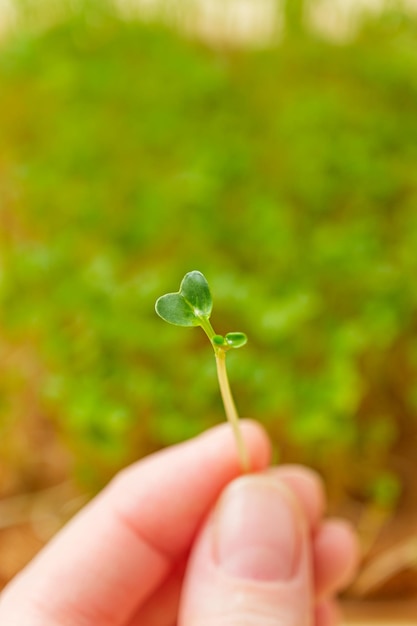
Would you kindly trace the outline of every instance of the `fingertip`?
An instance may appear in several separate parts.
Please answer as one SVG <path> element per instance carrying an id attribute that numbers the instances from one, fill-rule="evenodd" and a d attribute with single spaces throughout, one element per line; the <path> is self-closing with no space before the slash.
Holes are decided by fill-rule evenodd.
<path id="1" fill-rule="evenodd" d="M 262 425 L 254 420 L 242 417 L 239 421 L 242 436 L 247 447 L 250 463 L 250 471 L 260 471 L 265 469 L 269 466 L 272 454 L 272 446 L 268 434 Z M 226 422 L 213 427 L 198 436 L 197 439 L 203 439 L 211 446 L 215 447 L 217 453 L 224 453 L 230 458 L 230 450 L 236 450 L 236 464 L 240 470 L 240 462 L 237 453 L 237 448 L 232 428 L 229 423 Z M 186 445 L 191 442 L 186 442 Z"/>
<path id="2" fill-rule="evenodd" d="M 356 533 L 351 523 L 345 520 L 337 519 L 326 520 L 316 535 L 313 545 L 313 558 L 317 591 L 319 597 L 327 596 L 348 586 L 354 578 L 360 559 L 360 548 Z"/>
<path id="3" fill-rule="evenodd" d="M 268 472 L 286 484 L 296 496 L 306 516 L 310 526 L 313 530 L 317 528 L 323 515 L 325 508 L 325 493 L 323 481 L 318 473 L 311 469 L 304 466 L 294 464 L 271 468 Z"/>
<path id="4" fill-rule="evenodd" d="M 334 542 L 337 541 L 345 555 L 345 564 L 343 576 L 342 586 L 345 586 L 351 583 L 357 572 L 361 556 L 361 551 L 357 533 L 352 523 L 344 519 L 334 519 L 327 522 L 333 526 Z"/>
<path id="5" fill-rule="evenodd" d="M 272 453 L 272 444 L 266 429 L 258 422 L 254 420 L 246 418 L 240 419 L 242 430 L 242 434 L 248 447 L 251 461 L 251 471 L 258 471 L 268 467 L 271 461 Z"/>

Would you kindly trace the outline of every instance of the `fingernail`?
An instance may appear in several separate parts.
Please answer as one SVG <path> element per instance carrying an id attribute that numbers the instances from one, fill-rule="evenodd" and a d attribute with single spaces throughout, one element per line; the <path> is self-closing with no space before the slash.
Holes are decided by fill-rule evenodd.
<path id="1" fill-rule="evenodd" d="M 225 492 L 219 504 L 215 521 L 215 556 L 219 565 L 228 573 L 239 578 L 261 581 L 285 581 L 290 579 L 296 571 L 301 544 L 301 525 L 291 500 L 290 494 L 269 478 L 252 476 L 240 479 L 231 484 Z"/>

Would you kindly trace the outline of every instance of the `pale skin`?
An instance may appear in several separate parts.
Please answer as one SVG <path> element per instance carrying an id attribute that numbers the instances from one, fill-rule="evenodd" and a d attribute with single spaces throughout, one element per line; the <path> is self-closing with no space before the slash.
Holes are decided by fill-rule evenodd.
<path id="1" fill-rule="evenodd" d="M 324 518 L 325 501 L 322 483 L 315 473 L 301 466 L 270 467 L 271 447 L 263 428 L 251 421 L 242 419 L 242 432 L 248 451 L 252 473 L 243 479 L 231 430 L 227 424 L 215 428 L 194 439 L 150 456 L 125 469 L 57 535 L 29 566 L 11 582 L 0 597 L 0 623 L 10 626 L 212 626 L 334 626 L 339 619 L 335 594 L 351 580 L 357 563 L 358 551 L 355 535 L 346 521 Z M 271 514 L 258 519 L 263 526 L 282 513 L 282 532 L 292 533 L 291 524 L 297 525 L 295 550 L 289 556 L 285 540 L 281 554 L 270 549 L 265 557 L 255 552 L 244 562 L 227 560 L 230 551 L 228 546 L 233 511 L 241 510 L 248 534 L 256 532 L 258 506 L 267 506 L 270 498 Z M 234 507 L 224 535 L 224 511 L 233 499 Z M 265 538 L 269 529 L 260 529 L 260 535 Z M 220 540 L 219 520 L 223 520 Z"/>

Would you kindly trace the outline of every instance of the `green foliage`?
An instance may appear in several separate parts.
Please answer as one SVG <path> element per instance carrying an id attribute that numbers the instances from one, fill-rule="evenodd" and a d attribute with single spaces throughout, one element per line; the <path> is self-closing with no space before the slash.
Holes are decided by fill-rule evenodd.
<path id="1" fill-rule="evenodd" d="M 1 341 L 32 355 L 25 379 L 40 412 L 54 421 L 71 448 L 77 465 L 96 463 L 98 476 L 139 454 L 189 436 L 221 419 L 212 359 L 195 333 L 180 333 L 156 319 L 152 303 L 190 267 L 200 267 L 210 278 L 216 295 L 218 326 L 223 338 L 231 318 L 251 335 L 250 347 L 229 364 L 239 400 L 247 414 L 262 420 L 282 448 L 280 458 L 311 462 L 339 484 L 364 497 L 383 470 L 395 471 L 395 444 L 415 439 L 417 419 L 414 383 L 416 370 L 417 178 L 417 53 L 414 23 L 405 17 L 374 20 L 349 45 L 331 44 L 303 35 L 258 52 L 213 50 L 154 25 L 123 21 L 109 11 L 73 14 L 40 35 L 22 32 L 3 47 L 0 59 L 0 155 L 0 299 Z M 21 417 L 11 398 L 15 388 L 2 384 L 0 406 L 18 421 Z M 201 375 L 188 387 L 198 366 Z"/>

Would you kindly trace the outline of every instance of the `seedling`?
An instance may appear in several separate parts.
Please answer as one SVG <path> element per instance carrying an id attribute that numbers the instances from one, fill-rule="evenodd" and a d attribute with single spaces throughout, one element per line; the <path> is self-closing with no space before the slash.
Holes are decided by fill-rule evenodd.
<path id="1" fill-rule="evenodd" d="M 212 310 L 212 299 L 207 280 L 201 272 L 193 271 L 186 274 L 182 281 L 178 292 L 165 294 L 158 299 L 155 306 L 156 312 L 163 320 L 174 325 L 187 327 L 200 326 L 204 331 L 209 339 L 214 350 L 216 362 L 219 385 L 227 418 L 233 430 L 243 472 L 249 472 L 249 458 L 240 429 L 238 416 L 228 380 L 226 365 L 226 354 L 231 349 L 236 349 L 246 344 L 247 338 L 243 332 L 230 332 L 224 336 L 216 334 L 209 320 Z"/>

